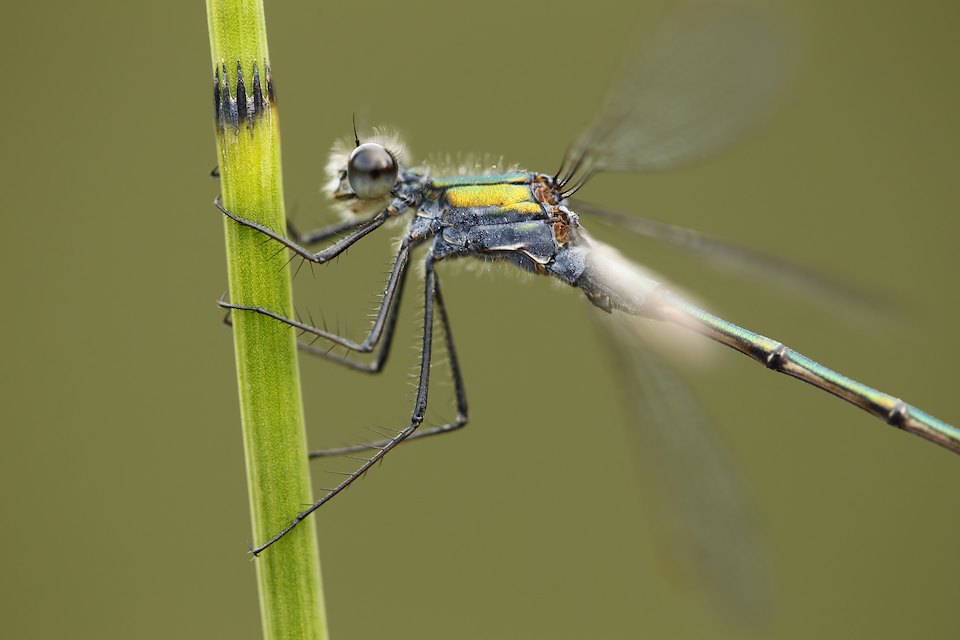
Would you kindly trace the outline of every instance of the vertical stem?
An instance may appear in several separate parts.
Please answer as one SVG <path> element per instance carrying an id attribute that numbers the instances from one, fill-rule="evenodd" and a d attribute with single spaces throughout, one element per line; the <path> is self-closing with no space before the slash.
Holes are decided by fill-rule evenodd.
<path id="1" fill-rule="evenodd" d="M 212 52 L 217 143 L 223 204 L 233 212 L 277 230 L 285 229 L 280 160 L 280 141 L 277 111 L 270 70 L 262 0 L 206 0 Z M 294 333 L 291 328 L 261 315 L 233 311 L 233 328 L 254 542 L 263 541 L 284 527 L 311 497 Z M 266 639 L 322 639 L 327 637 L 314 521 L 305 521 L 256 560 L 263 631 Z M 256 232 L 225 219 L 230 298 L 234 303 L 268 307 L 288 315 L 292 307 L 290 277 L 285 252 Z"/>

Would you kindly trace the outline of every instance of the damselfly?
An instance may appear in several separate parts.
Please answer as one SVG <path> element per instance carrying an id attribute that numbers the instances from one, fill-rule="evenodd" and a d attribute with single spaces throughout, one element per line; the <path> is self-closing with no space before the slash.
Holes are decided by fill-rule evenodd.
<path id="1" fill-rule="evenodd" d="M 414 410 L 407 426 L 382 441 L 314 453 L 312 457 L 370 452 L 359 467 L 278 533 L 252 551 L 258 555 L 405 441 L 456 430 L 467 424 L 467 400 L 436 265 L 459 257 L 508 263 L 530 273 L 552 277 L 581 290 L 589 301 L 603 311 L 680 325 L 745 354 L 765 366 L 801 380 L 841 398 L 887 423 L 960 453 L 960 431 L 906 403 L 824 367 L 780 343 L 716 317 L 685 299 L 610 248 L 588 236 L 583 220 L 591 216 L 681 246 L 693 246 L 720 256 L 768 268 L 784 268 L 775 261 L 693 232 L 571 200 L 572 196 L 597 172 L 662 170 L 698 159 L 741 135 L 768 108 L 779 69 L 767 29 L 742 12 L 709 10 L 683 17 L 651 44 L 645 55 L 632 64 L 592 125 L 572 144 L 559 171 L 552 175 L 519 170 L 444 177 L 405 165 L 396 142 L 377 135 L 362 142 L 354 131 L 353 146 L 336 146 L 329 165 L 332 197 L 348 219 L 309 233 L 290 232 L 291 237 L 218 207 L 239 224 L 250 227 L 309 262 L 324 264 L 388 221 L 407 214 L 412 218 L 400 242 L 376 317 L 366 337 L 359 342 L 286 316 L 280 310 L 222 302 L 223 308 L 269 316 L 306 334 L 354 352 L 375 354 L 366 364 L 305 343 L 301 348 L 361 371 L 379 372 L 390 349 L 413 250 L 425 244 L 422 354 Z M 457 417 L 448 423 L 423 429 L 435 326 L 441 327 L 456 397 Z M 335 237 L 336 241 L 316 253 L 306 248 Z"/>

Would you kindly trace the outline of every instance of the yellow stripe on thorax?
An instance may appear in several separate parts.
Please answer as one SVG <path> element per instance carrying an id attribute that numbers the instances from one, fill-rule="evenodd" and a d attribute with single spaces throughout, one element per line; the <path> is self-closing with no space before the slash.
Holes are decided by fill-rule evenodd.
<path id="1" fill-rule="evenodd" d="M 528 200 L 529 201 L 520 202 L 503 206 L 502 209 L 525 214 L 531 214 L 533 215 L 543 213 L 541 205 L 534 201 Z"/>
<path id="2" fill-rule="evenodd" d="M 529 186 L 525 185 L 499 183 L 488 185 L 469 185 L 453 187 L 446 190 L 446 200 L 455 207 L 472 207 L 499 206 L 531 213 L 540 211 L 539 205 L 533 201 Z M 527 204 L 536 207 L 535 211 L 527 211 Z"/>

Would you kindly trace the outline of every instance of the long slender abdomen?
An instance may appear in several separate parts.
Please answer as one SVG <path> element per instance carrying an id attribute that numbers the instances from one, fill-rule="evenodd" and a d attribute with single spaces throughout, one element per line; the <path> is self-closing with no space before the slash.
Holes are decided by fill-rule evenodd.
<path id="1" fill-rule="evenodd" d="M 714 316 L 671 291 L 639 267 L 605 244 L 591 241 L 576 249 L 583 251 L 584 269 L 574 284 L 582 289 L 592 303 L 608 311 L 617 311 L 682 325 L 749 356 L 766 367 L 798 379 L 843 399 L 893 426 L 940 445 L 956 453 L 960 453 L 960 429 L 942 421 L 893 396 L 877 390 L 830 369 L 776 341 Z"/>
<path id="2" fill-rule="evenodd" d="M 888 424 L 940 445 L 956 453 L 960 453 L 960 430 L 908 404 L 902 400 L 852 379 L 822 365 L 777 341 L 755 333 L 710 314 L 672 293 L 664 292 L 658 303 L 662 319 L 683 325 L 751 357 L 768 368 L 791 376 L 837 396 L 879 418 Z"/>

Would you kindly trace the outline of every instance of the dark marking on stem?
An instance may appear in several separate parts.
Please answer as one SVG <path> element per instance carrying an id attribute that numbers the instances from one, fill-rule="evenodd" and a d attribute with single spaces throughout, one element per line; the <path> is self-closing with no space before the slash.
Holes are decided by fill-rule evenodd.
<path id="1" fill-rule="evenodd" d="M 236 83 L 232 93 L 226 64 L 222 62 L 214 68 L 214 109 L 217 128 L 220 132 L 230 126 L 237 135 L 241 125 L 254 126 L 259 118 L 265 115 L 274 104 L 273 86 L 269 66 L 263 63 L 266 74 L 266 96 L 265 98 L 259 64 L 255 60 L 252 65 L 252 77 L 244 78 L 242 61 L 237 61 Z"/>
<path id="2" fill-rule="evenodd" d="M 235 134 L 237 134 L 239 129 L 239 124 L 238 111 L 236 99 L 231 96 L 226 65 L 222 64 L 222 91 L 224 127 L 228 124 L 232 126 Z"/>
<path id="3" fill-rule="evenodd" d="M 243 75 L 242 65 L 240 61 L 237 61 L 237 86 L 236 99 L 238 107 L 238 124 L 247 121 L 249 116 L 251 116 L 247 96 Z"/>
<path id="4" fill-rule="evenodd" d="M 219 68 L 215 68 L 214 79 L 214 105 L 215 119 L 218 130 L 222 129 L 221 95 L 220 84 L 220 79 Z"/>
<path id="5" fill-rule="evenodd" d="M 258 117 L 264 113 L 265 107 L 260 81 L 259 69 L 256 61 L 253 62 L 253 102 L 254 114 Z"/>
<path id="6" fill-rule="evenodd" d="M 270 106 L 276 106 L 276 99 L 272 76 L 270 66 L 265 62 L 264 64 L 266 76 L 267 88 L 267 97 Z"/>

